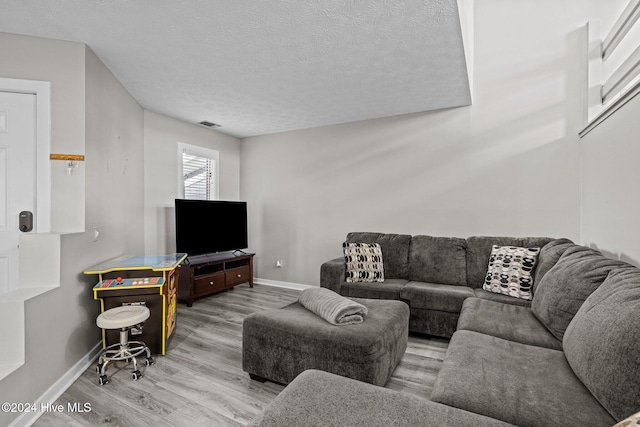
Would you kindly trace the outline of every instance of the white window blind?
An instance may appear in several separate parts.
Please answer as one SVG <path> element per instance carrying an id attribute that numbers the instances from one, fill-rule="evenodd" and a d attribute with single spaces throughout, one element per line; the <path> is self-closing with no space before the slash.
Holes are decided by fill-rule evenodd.
<path id="1" fill-rule="evenodd" d="M 598 21 L 589 22 L 587 26 L 589 53 L 588 74 L 587 126 L 578 134 L 583 137 L 629 101 L 640 93 L 640 47 L 638 43 L 640 35 L 640 25 L 636 25 L 640 19 L 640 0 L 629 0 L 628 4 L 604 39 L 601 35 L 600 26 Z"/>
<path id="2" fill-rule="evenodd" d="M 217 198 L 216 190 L 217 164 L 214 158 L 207 157 L 194 154 L 185 149 L 182 154 L 182 179 L 184 190 L 184 199 L 209 200 L 213 200 Z"/>
<path id="3" fill-rule="evenodd" d="M 602 56 L 605 72 L 608 76 L 602 87 L 602 103 L 606 105 L 621 97 L 640 80 L 640 47 L 638 43 L 639 30 L 636 24 L 640 18 L 640 0 L 630 0 L 627 6 L 602 42 Z M 613 71 L 609 70 L 608 61 L 613 58 Z M 619 56 L 616 61 L 615 55 Z"/>

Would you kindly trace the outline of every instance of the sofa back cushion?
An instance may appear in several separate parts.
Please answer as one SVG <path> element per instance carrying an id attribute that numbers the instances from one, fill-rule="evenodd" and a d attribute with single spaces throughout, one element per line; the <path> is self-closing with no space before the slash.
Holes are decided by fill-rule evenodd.
<path id="1" fill-rule="evenodd" d="M 544 276 L 557 262 L 562 255 L 568 248 L 576 246 L 570 239 L 563 238 L 553 240 L 542 247 L 538 257 L 538 262 L 535 271 L 535 279 L 532 290 L 534 295 L 538 285 Z"/>
<path id="2" fill-rule="evenodd" d="M 409 280 L 440 284 L 466 286 L 466 240 L 461 238 L 441 237 L 418 235 L 412 237 L 409 253 Z"/>
<path id="3" fill-rule="evenodd" d="M 409 248 L 411 240 L 411 235 L 391 234 L 368 232 L 352 232 L 347 234 L 346 243 L 377 243 L 381 246 L 385 279 L 407 279 L 408 275 L 408 268 Z"/>
<path id="4" fill-rule="evenodd" d="M 482 288 L 487 274 L 488 265 L 493 245 L 504 246 L 527 247 L 537 247 L 541 248 L 554 239 L 543 237 L 518 237 L 520 238 L 507 237 L 473 236 L 466 239 L 466 254 L 467 286 L 475 288 Z M 534 274 L 534 285 L 536 279 Z"/>
<path id="5" fill-rule="evenodd" d="M 618 421 L 640 410 L 640 382 L 639 378 L 640 362 L 640 271 L 637 267 L 627 266 L 612 270 L 600 287 L 591 294 L 582 305 L 567 328 L 563 340 L 563 347 L 567 361 L 577 376 L 600 403 Z"/>
<path id="6" fill-rule="evenodd" d="M 583 246 L 575 246 L 567 249 L 556 263 L 544 276 L 540 282 L 534 294 L 531 307 L 534 315 L 542 322 L 557 339 L 562 340 L 565 331 L 575 314 L 592 292 L 600 286 L 612 269 L 627 264 L 622 262 L 607 258 L 597 251 Z"/>

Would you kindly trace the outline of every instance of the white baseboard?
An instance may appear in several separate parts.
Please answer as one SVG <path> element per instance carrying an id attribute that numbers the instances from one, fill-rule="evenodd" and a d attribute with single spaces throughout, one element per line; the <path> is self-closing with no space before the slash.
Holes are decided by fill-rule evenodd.
<path id="1" fill-rule="evenodd" d="M 298 290 L 302 290 L 313 287 L 315 286 L 309 285 L 296 283 L 280 281 L 259 278 L 255 278 L 254 283 L 262 285 L 292 289 Z"/>
<path id="2" fill-rule="evenodd" d="M 48 404 L 52 404 L 85 372 L 88 367 L 92 365 L 102 349 L 102 342 L 99 342 L 80 360 L 71 368 L 55 383 L 35 401 L 36 409 Z M 44 413 L 41 411 L 25 412 L 10 424 L 9 427 L 25 427 L 30 426 Z"/>
<path id="3" fill-rule="evenodd" d="M 49 404 L 53 404 L 94 362 L 102 349 L 102 343 L 98 342 L 91 350 L 35 401 L 36 408 Z M 299 290 L 303 290 L 314 286 L 308 285 L 267 279 L 255 278 L 254 281 L 255 284 Z M 25 412 L 11 423 L 8 427 L 26 427 L 31 426 L 42 414 L 41 410 L 34 412 Z"/>

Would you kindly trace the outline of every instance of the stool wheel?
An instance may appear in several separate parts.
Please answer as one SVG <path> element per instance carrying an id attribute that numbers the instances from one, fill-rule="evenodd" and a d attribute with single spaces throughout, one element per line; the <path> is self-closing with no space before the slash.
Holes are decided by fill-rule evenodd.
<path id="1" fill-rule="evenodd" d="M 137 380 L 141 378 L 142 376 L 141 372 L 138 370 L 137 370 L 133 372 L 132 375 L 133 380 Z"/>
<path id="2" fill-rule="evenodd" d="M 147 359 L 146 357 L 146 366 L 150 366 L 154 364 L 155 362 L 153 358 L 152 357 L 148 357 Z"/>
<path id="3" fill-rule="evenodd" d="M 101 375 L 99 378 L 98 382 L 100 386 L 102 386 L 108 383 L 109 381 L 106 375 Z"/>

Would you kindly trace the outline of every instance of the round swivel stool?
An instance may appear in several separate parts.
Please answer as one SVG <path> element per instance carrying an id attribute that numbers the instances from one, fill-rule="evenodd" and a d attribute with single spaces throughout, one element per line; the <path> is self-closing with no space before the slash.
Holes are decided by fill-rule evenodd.
<path id="1" fill-rule="evenodd" d="M 147 307 L 139 305 L 129 305 L 116 307 L 103 312 L 97 317 L 96 322 L 97 326 L 103 329 L 120 329 L 120 342 L 109 346 L 103 349 L 99 357 L 96 369 L 99 374 L 99 385 L 105 385 L 109 380 L 106 374 L 107 368 L 110 362 L 125 361 L 128 363 L 133 362 L 133 379 L 137 380 L 142 377 L 136 358 L 146 352 L 146 365 L 149 366 L 154 362 L 149 349 L 142 341 L 129 341 L 128 337 L 130 329 L 135 328 L 142 330 L 143 322 L 149 318 L 150 312 Z"/>

